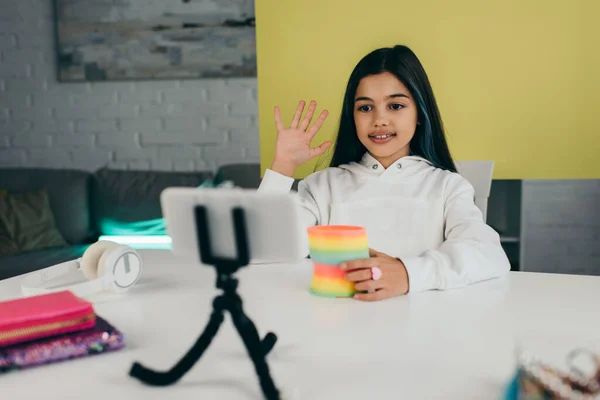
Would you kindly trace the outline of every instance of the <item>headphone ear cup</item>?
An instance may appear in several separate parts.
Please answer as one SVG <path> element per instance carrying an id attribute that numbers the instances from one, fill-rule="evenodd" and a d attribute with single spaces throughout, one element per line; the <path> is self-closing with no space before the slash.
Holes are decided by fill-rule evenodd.
<path id="1" fill-rule="evenodd" d="M 116 247 L 114 248 L 110 248 L 106 249 L 102 254 L 99 259 L 97 269 L 97 275 L 98 277 L 102 277 L 106 272 L 106 263 L 107 259 L 112 252 Z"/>
<path id="2" fill-rule="evenodd" d="M 83 255 L 80 263 L 82 272 L 85 277 L 89 280 L 96 279 L 98 276 L 98 268 L 100 260 L 103 254 L 108 250 L 116 247 L 120 245 L 116 243 L 109 241 L 98 241 L 90 246 Z"/>
<path id="3" fill-rule="evenodd" d="M 108 273 L 107 269 L 114 267 L 114 265 L 107 266 L 107 261 L 110 256 L 114 253 L 119 252 L 123 254 L 130 251 L 135 251 L 131 247 L 124 245 L 118 245 L 113 247 L 107 248 L 102 254 L 98 262 L 97 271 L 97 277 L 101 277 Z"/>

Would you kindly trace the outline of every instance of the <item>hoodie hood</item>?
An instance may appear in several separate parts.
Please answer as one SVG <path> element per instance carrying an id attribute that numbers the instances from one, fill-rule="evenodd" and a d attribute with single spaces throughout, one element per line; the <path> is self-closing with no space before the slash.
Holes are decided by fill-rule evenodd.
<path id="1" fill-rule="evenodd" d="M 413 177 L 436 168 L 431 162 L 420 156 L 408 156 L 402 157 L 389 166 L 387 169 L 368 152 L 366 152 L 360 161 L 347 164 L 340 165 L 339 168 L 346 170 L 355 174 L 374 176 L 392 176 L 396 177 L 401 176 L 404 178 Z"/>

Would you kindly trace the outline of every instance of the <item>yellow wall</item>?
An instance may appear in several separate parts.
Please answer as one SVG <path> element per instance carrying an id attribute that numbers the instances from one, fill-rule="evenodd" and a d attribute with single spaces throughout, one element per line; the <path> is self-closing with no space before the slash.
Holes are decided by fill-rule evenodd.
<path id="1" fill-rule="evenodd" d="M 600 26 L 600 0 L 498 0 L 493 2 L 481 0 L 429 0 L 405 2 L 394 0 L 359 1 L 355 0 L 256 0 L 260 148 L 262 171 L 270 165 L 274 152 L 276 133 L 272 107 L 280 105 L 286 124 L 290 121 L 298 101 L 315 99 L 332 113 L 314 143 L 332 138 L 336 129 L 345 86 L 350 72 L 359 59 L 374 48 L 402 44 L 410 46 L 421 60 L 431 80 L 448 133 L 451 150 L 456 159 L 495 159 L 495 179 L 570 178 L 600 178 L 600 163 L 594 153 L 600 149 Z M 314 161 L 298 170 L 297 176 L 302 177 L 313 171 Z"/>

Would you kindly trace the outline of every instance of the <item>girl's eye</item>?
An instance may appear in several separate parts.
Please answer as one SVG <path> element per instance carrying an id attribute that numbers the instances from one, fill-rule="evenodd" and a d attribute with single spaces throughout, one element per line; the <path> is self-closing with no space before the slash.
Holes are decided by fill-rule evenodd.
<path id="1" fill-rule="evenodd" d="M 393 110 L 399 110 L 403 108 L 404 106 L 402 104 L 394 103 L 395 104 L 391 104 L 390 107 Z"/>
<path id="2" fill-rule="evenodd" d="M 363 106 L 359 106 L 358 110 L 362 112 L 367 112 L 371 110 L 371 106 L 367 105 L 361 105 Z"/>

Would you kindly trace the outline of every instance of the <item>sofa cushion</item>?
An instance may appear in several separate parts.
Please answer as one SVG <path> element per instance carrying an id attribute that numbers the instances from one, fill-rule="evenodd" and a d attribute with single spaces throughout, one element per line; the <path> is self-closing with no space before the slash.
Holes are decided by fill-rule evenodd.
<path id="1" fill-rule="evenodd" d="M 226 182 L 232 182 L 237 187 L 252 189 L 257 189 L 260 185 L 262 179 L 261 176 L 260 163 L 240 163 L 238 164 L 229 164 L 221 166 L 217 171 L 214 181 L 216 185 L 222 184 Z M 295 179 L 292 186 L 291 191 L 297 192 L 298 186 L 301 179 Z"/>
<path id="2" fill-rule="evenodd" d="M 247 189 L 257 189 L 261 183 L 260 164 L 256 163 L 241 163 L 239 164 L 230 164 L 221 166 L 217 171 L 214 180 L 216 185 L 222 184 L 226 182 L 232 182 L 234 186 Z"/>
<path id="3" fill-rule="evenodd" d="M 50 248 L 69 246 L 56 227 L 54 216 L 51 210 L 46 188 L 20 194 L 6 194 L 0 198 L 0 256 Z"/>
<path id="4" fill-rule="evenodd" d="M 0 190 L 5 190 L 10 193 L 23 193 L 43 188 L 47 189 L 51 209 L 53 213 L 57 228 L 69 244 L 82 244 L 89 243 L 92 234 L 89 215 L 89 189 L 91 173 L 85 171 L 62 169 L 30 168 L 18 168 L 0 168 Z"/>
<path id="5" fill-rule="evenodd" d="M 114 170 L 105 168 L 98 171 L 94 174 L 92 188 L 92 214 L 93 224 L 99 235 L 130 234 L 162 234 L 162 211 L 160 203 L 160 193 L 168 187 L 178 186 L 183 187 L 198 187 L 213 178 L 212 171 L 188 172 L 146 171 Z"/>
<path id="6" fill-rule="evenodd" d="M 0 280 L 9 278 L 27 273 L 67 261 L 75 260 L 83 255 L 84 252 L 90 245 L 77 245 L 68 247 L 42 250 L 41 250 L 6 256 L 0 258 Z"/>

